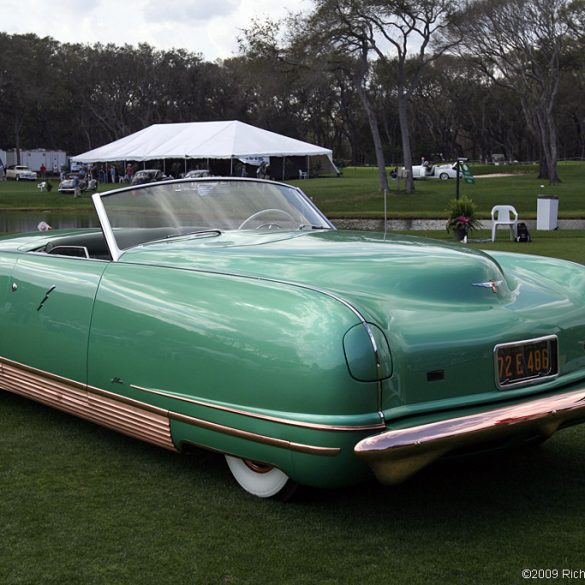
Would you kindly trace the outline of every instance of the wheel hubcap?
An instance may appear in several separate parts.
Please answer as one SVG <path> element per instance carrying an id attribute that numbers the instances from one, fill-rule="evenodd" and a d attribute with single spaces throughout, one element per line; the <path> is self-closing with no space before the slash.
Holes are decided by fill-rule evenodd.
<path id="1" fill-rule="evenodd" d="M 244 459 L 243 461 L 248 468 L 257 473 L 261 473 L 261 474 L 270 472 L 273 468 L 273 466 L 268 465 L 255 462 L 250 460 Z"/>

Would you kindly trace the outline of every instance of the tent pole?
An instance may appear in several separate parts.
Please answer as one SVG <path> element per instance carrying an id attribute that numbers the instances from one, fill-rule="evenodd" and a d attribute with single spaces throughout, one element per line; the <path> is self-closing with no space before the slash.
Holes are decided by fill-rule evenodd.
<path id="1" fill-rule="evenodd" d="M 306 156 L 307 160 L 306 164 L 307 170 L 307 179 L 310 178 L 310 169 L 309 167 L 310 163 L 310 159 L 309 155 Z"/>
<path id="2" fill-rule="evenodd" d="M 230 157 L 230 176 L 233 176 L 233 157 Z"/>
<path id="3" fill-rule="evenodd" d="M 187 172 L 187 156 L 185 156 L 184 163 L 184 171 L 186 175 Z"/>
<path id="4" fill-rule="evenodd" d="M 282 175 L 282 179 L 284 182 L 285 178 L 285 168 L 286 158 L 287 157 L 283 156 L 283 160 Z"/>

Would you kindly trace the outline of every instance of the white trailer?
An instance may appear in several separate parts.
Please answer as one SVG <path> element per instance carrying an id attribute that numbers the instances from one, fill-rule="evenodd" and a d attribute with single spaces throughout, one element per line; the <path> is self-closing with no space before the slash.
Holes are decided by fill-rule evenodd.
<path id="1" fill-rule="evenodd" d="M 20 149 L 20 161 L 17 160 L 17 151 L 13 149 L 8 151 L 7 156 L 8 161 L 6 165 L 11 165 L 20 164 L 26 166 L 36 172 L 40 172 L 41 166 L 45 166 L 46 172 L 51 173 L 59 174 L 62 168 L 67 166 L 68 162 L 66 151 L 56 150 L 37 149 L 29 150 Z"/>
<path id="2" fill-rule="evenodd" d="M 6 180 L 6 175 L 5 175 L 7 163 L 7 155 L 6 151 L 2 150 L 0 150 L 0 181 L 2 181 Z"/>

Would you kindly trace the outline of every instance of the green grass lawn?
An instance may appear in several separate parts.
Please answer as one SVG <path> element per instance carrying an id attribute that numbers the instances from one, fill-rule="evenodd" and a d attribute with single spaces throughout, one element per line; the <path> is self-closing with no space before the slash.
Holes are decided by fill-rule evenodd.
<path id="1" fill-rule="evenodd" d="M 564 163 L 559 166 L 563 183 L 553 186 L 545 185 L 541 189 L 542 181 L 537 180 L 537 167 L 479 167 L 473 170 L 477 172 L 475 184 L 460 183 L 460 194 L 468 195 L 475 202 L 482 217 L 489 218 L 491 209 L 495 204 L 510 204 L 515 206 L 522 219 L 536 219 L 537 197 L 542 194 L 559 196 L 559 218 L 585 218 L 585 163 Z M 343 176 L 338 178 L 323 178 L 293 182 L 302 188 L 329 217 L 383 217 L 384 199 L 379 190 L 376 168 L 343 168 Z M 409 194 L 397 190 L 394 181 L 387 198 L 388 216 L 392 218 L 446 218 L 448 202 L 456 196 L 456 181 L 420 180 L 415 182 L 415 193 Z M 515 172 L 512 177 L 485 177 L 486 171 L 498 173 Z"/>
<path id="2" fill-rule="evenodd" d="M 483 217 L 489 217 L 491 208 L 496 204 L 513 204 L 525 220 L 536 218 L 537 198 L 541 193 L 559 196 L 559 218 L 585 218 L 585 162 L 574 163 L 561 163 L 558 169 L 563 183 L 553 186 L 546 185 L 541 189 L 542 181 L 537 180 L 537 166 L 472 166 L 477 178 L 474 184 L 461 183 L 460 191 L 473 199 Z M 384 201 L 378 185 L 377 169 L 370 167 L 346 167 L 341 177 L 327 177 L 291 182 L 301 187 L 329 217 L 383 217 Z M 409 194 L 397 190 L 394 181 L 387 199 L 389 217 L 430 218 L 446 217 L 448 202 L 455 197 L 455 181 L 426 180 L 415 182 L 415 193 Z M 84 193 L 81 199 L 74 199 L 71 194 L 60 194 L 57 190 L 57 181 L 53 182 L 55 187 L 50 193 L 38 191 L 36 182 L 11 182 L 0 183 L 0 209 L 70 209 L 75 210 L 91 208 L 90 193 Z M 510 177 L 487 178 L 486 173 L 515 173 Z M 100 191 L 111 189 L 113 184 L 100 185 Z"/>
<path id="3" fill-rule="evenodd" d="M 491 232 L 487 230 L 478 230 L 472 235 L 468 246 L 486 251 L 500 251 L 556 257 L 580 263 L 585 265 L 585 230 L 531 231 L 532 243 L 519 243 L 510 241 L 506 230 L 499 231 L 495 242 L 488 241 L 491 237 Z M 431 231 L 404 231 L 399 233 L 412 236 L 425 237 L 452 242 L 454 237 L 443 230 Z"/>
<path id="4" fill-rule="evenodd" d="M 389 489 L 374 482 L 341 490 L 307 490 L 289 504 L 256 500 L 238 489 L 220 455 L 201 451 L 185 457 L 172 454 L 7 393 L 0 393 L 1 446 L 0 451 L 0 581 L 3 585 L 232 584 L 264 585 L 365 584 L 520 584 L 522 568 L 583 568 L 583 520 L 585 513 L 585 426 L 564 430 L 542 446 L 471 459 L 463 459 L 435 464 L 402 486 Z"/>
<path id="5" fill-rule="evenodd" d="M 18 209 L 26 210 L 31 209 L 39 210 L 50 209 L 78 210 L 93 208 L 90 200 L 91 192 L 84 192 L 80 198 L 74 198 L 72 194 L 59 193 L 57 189 L 59 180 L 51 180 L 53 187 L 52 191 L 48 192 L 40 192 L 37 187 L 38 181 L 8 181 L 0 182 L 0 208 L 7 211 Z"/>

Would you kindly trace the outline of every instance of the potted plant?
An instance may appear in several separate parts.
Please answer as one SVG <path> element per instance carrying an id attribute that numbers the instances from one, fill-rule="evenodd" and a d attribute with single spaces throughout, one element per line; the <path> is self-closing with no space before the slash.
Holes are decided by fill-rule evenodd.
<path id="1" fill-rule="evenodd" d="M 480 227 L 481 223 L 476 214 L 476 207 L 472 200 L 466 196 L 463 196 L 459 199 L 452 200 L 449 205 L 449 217 L 447 221 L 446 228 L 447 232 L 452 233 L 458 241 L 462 241 L 472 232 Z"/>

